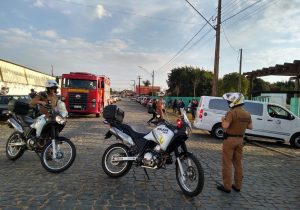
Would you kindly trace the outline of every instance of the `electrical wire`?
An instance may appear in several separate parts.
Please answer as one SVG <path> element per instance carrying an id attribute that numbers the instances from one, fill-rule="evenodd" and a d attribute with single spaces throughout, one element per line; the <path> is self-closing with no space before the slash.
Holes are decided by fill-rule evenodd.
<path id="1" fill-rule="evenodd" d="M 151 16 L 145 15 L 140 14 L 128 11 L 115 9 L 112 9 L 108 7 L 105 8 L 109 8 L 105 10 L 109 11 L 124 14 L 129 14 L 146 18 L 152 19 L 154 20 L 165 21 L 177 23 L 184 24 L 191 24 L 195 25 L 198 23 L 192 22 L 180 21 L 166 18 L 158 17 Z M 83 6 L 85 7 L 96 8 L 94 7 L 98 5 L 96 4 L 92 4 L 94 5 L 89 4 L 85 4 L 76 2 L 73 2 L 65 0 L 53 0 L 56 1 L 61 2 L 69 4 L 77 5 L 78 6 Z"/>
<path id="2" fill-rule="evenodd" d="M 235 49 L 230 42 L 227 36 L 223 27 L 223 25 L 221 25 L 222 30 L 226 40 L 229 45 L 233 50 L 233 51 L 237 52 L 238 50 Z"/>
<path id="3" fill-rule="evenodd" d="M 233 15 L 229 17 L 222 21 L 222 23 L 225 22 L 230 19 L 245 11 L 250 8 L 262 1 L 263 0 L 259 0 L 255 2 L 246 7 Z"/>
<path id="4" fill-rule="evenodd" d="M 157 71 L 159 71 L 163 68 L 178 56 L 187 46 L 198 34 L 202 31 L 207 24 L 206 22 L 195 35 L 181 48 L 171 59 L 159 68 L 158 69 Z"/>
<path id="5" fill-rule="evenodd" d="M 227 26 L 225 27 L 227 28 L 231 28 L 229 27 L 235 26 L 240 22 L 241 22 L 247 18 L 252 16 L 262 11 L 263 10 L 264 10 L 280 2 L 282 0 L 276 0 L 272 2 L 267 2 L 259 7 L 255 9 L 254 8 L 252 12 L 246 14 L 236 21 L 233 22 Z M 225 25 L 227 24 L 226 22 Z"/>

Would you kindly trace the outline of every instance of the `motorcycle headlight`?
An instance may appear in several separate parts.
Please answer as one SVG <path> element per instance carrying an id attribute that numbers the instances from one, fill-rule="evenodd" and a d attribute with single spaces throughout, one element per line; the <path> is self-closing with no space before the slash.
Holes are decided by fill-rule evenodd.
<path id="1" fill-rule="evenodd" d="M 66 119 L 58 115 L 58 117 L 57 115 L 55 119 L 58 124 L 65 124 L 66 120 Z"/>

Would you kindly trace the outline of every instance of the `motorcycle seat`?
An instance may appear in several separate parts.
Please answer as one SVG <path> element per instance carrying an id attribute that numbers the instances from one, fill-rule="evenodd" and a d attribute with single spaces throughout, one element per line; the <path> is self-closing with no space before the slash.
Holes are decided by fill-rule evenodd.
<path id="1" fill-rule="evenodd" d="M 127 130 L 127 134 L 133 138 L 134 139 L 142 138 L 143 137 L 149 133 L 140 133 L 134 130 L 131 126 L 126 124 L 122 124 L 121 126 L 125 131 L 126 132 Z"/>
<path id="2" fill-rule="evenodd" d="M 18 116 L 20 120 L 22 125 L 24 126 L 28 126 L 32 124 L 33 124 L 34 121 L 31 117 L 23 115 L 20 115 Z"/>

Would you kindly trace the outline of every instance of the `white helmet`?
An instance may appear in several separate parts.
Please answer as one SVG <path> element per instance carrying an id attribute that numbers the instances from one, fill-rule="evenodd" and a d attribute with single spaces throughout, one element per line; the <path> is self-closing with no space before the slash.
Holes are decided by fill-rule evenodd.
<path id="1" fill-rule="evenodd" d="M 235 107 L 239 105 L 243 105 L 244 103 L 244 97 L 242 93 L 225 93 L 223 96 L 224 99 L 228 101 L 229 107 L 231 108 Z"/>
<path id="2" fill-rule="evenodd" d="M 59 87 L 57 82 L 54 80 L 47 80 L 45 86 L 47 87 L 45 88 L 50 88 L 54 87 L 58 88 Z"/>

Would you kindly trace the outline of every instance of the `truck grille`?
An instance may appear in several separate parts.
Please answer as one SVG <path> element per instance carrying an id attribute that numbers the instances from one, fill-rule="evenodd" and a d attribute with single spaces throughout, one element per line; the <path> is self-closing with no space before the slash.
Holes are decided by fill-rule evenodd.
<path id="1" fill-rule="evenodd" d="M 86 93 L 69 93 L 69 108 L 72 110 L 86 110 L 87 108 L 88 98 L 88 94 Z"/>

